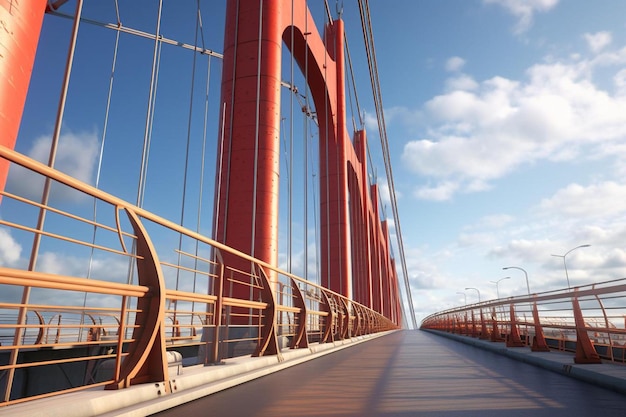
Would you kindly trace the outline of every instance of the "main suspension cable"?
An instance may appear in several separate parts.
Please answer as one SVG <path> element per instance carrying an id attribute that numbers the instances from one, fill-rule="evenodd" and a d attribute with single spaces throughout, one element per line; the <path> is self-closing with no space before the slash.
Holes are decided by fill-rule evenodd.
<path id="1" fill-rule="evenodd" d="M 406 262 L 398 210 L 390 156 L 389 147 L 384 116 L 381 91 L 376 58 L 369 6 L 368 0 L 359 0 L 358 2 L 370 75 L 370 79 L 373 91 L 375 108 L 376 112 L 384 162 L 387 178 L 397 240 L 399 255 L 403 273 L 407 299 L 410 310 L 410 314 L 414 328 L 417 328 L 417 324 L 412 297 Z"/>

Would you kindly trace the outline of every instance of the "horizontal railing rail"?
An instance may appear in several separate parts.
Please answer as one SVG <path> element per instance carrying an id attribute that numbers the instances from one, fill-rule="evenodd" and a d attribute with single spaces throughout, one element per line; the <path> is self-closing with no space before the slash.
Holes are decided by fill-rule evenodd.
<path id="1" fill-rule="evenodd" d="M 422 321 L 421 328 L 459 334 L 494 341 L 504 341 L 508 347 L 530 346 L 533 351 L 549 351 L 550 349 L 574 352 L 574 363 L 599 363 L 603 360 L 626 363 L 626 278 L 608 281 L 548 292 L 493 300 L 462 306 L 431 314 Z"/>
<path id="2" fill-rule="evenodd" d="M 102 191 L 0 145 L 0 157 L 10 162 L 12 169 L 29 169 L 35 184 L 50 181 L 51 197 L 46 205 L 18 192 L 1 192 L 3 216 L 0 220 L 0 231 L 19 242 L 39 240 L 39 249 L 27 260 L 20 260 L 0 267 L 0 407 L 39 398 L 99 386 L 117 390 L 138 383 L 163 382 L 167 393 L 171 374 L 179 372 L 183 365 L 220 363 L 224 358 L 241 355 L 280 355 L 283 348 L 306 348 L 311 343 L 325 343 L 398 328 L 394 323 L 377 312 L 316 284 L 256 259 Z M 61 189 L 66 198 L 53 198 Z M 44 212 L 45 222 L 38 222 Z"/>

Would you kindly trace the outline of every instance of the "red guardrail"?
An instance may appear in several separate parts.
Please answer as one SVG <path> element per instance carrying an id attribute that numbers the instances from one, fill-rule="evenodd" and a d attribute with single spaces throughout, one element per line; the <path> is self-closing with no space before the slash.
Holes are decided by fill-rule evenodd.
<path id="1" fill-rule="evenodd" d="M 141 383 L 164 382 L 165 391 L 169 391 L 170 365 L 195 364 L 208 365 L 236 355 L 280 355 L 283 348 L 306 348 L 311 343 L 324 343 L 393 329 L 397 326 L 379 313 L 320 286 L 255 259 L 97 189 L 0 145 L 0 157 L 30 170 L 43 183 L 48 177 L 52 187 L 68 187 L 82 200 L 91 199 L 98 208 L 98 219 L 90 218 L 83 205 L 41 204 L 22 196 L 1 192 L 3 207 L 11 206 L 0 220 L 0 231 L 22 239 L 40 240 L 40 249 L 33 252 L 29 264 L 34 265 L 37 256 L 63 253 L 72 263 L 70 269 L 84 274 L 62 275 L 27 267 L 0 267 L 0 406 L 97 386 L 118 389 Z M 238 268 L 222 261 L 226 254 L 237 261 Z M 247 299 L 235 298 L 244 286 Z M 46 223 L 34 221 L 43 214 L 48 216 Z M 19 221 L 12 219 L 10 212 L 19 213 Z"/>
<path id="2" fill-rule="evenodd" d="M 626 363 L 626 279 L 618 279 L 569 289 L 489 301 L 450 309 L 430 315 L 422 321 L 421 328 L 465 335 L 495 341 L 505 341 L 507 346 L 512 347 L 529 345 L 535 351 L 548 351 L 552 349 L 575 352 L 575 363 L 598 363 L 603 359 Z"/>

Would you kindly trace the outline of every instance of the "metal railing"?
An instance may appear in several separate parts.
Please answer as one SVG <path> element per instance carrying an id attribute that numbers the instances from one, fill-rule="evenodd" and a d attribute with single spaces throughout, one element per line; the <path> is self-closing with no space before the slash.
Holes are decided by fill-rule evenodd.
<path id="1" fill-rule="evenodd" d="M 51 197 L 53 203 L 41 204 L 23 195 L 1 192 L 3 206 L 10 205 L 0 220 L 0 231 L 21 242 L 40 237 L 39 261 L 34 268 L 13 265 L 0 267 L 0 406 L 98 386 L 114 390 L 145 382 L 163 382 L 167 393 L 172 356 L 180 365 L 180 358 L 168 354 L 177 350 L 184 364 L 216 364 L 225 358 L 240 355 L 279 355 L 284 348 L 305 348 L 311 343 L 324 343 L 398 328 L 395 324 L 380 314 L 327 289 L 253 258 L 88 185 L 0 145 L 0 157 L 33 173 L 35 181 L 51 180 L 53 193 L 62 187 L 73 194 L 72 201 L 92 202 L 98 213 L 97 219 L 84 208 L 90 204 L 66 204 Z M 64 273 L 55 272 L 45 258 L 63 255 Z M 34 219 L 43 210 L 49 215 L 44 227 L 33 227 Z"/>
<path id="2" fill-rule="evenodd" d="M 574 363 L 599 363 L 603 360 L 626 363 L 626 279 L 618 279 L 568 289 L 488 301 L 450 309 L 430 315 L 422 321 L 421 328 L 459 334 L 494 341 L 504 341 L 508 347 L 530 346 L 533 351 L 545 351 L 556 350 L 574 352 Z"/>

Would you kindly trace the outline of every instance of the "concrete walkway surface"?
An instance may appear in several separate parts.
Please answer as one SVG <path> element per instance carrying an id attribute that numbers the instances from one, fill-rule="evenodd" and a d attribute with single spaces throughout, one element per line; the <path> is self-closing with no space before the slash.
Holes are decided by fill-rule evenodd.
<path id="1" fill-rule="evenodd" d="M 626 365 L 605 360 L 600 364 L 574 364 L 574 354 L 570 352 L 562 352 L 554 350 L 547 352 L 532 352 L 530 347 L 506 347 L 505 342 L 493 342 L 456 334 L 451 334 L 442 332 L 430 331 L 431 333 L 499 354 L 522 362 L 530 364 L 601 387 L 626 394 Z"/>

